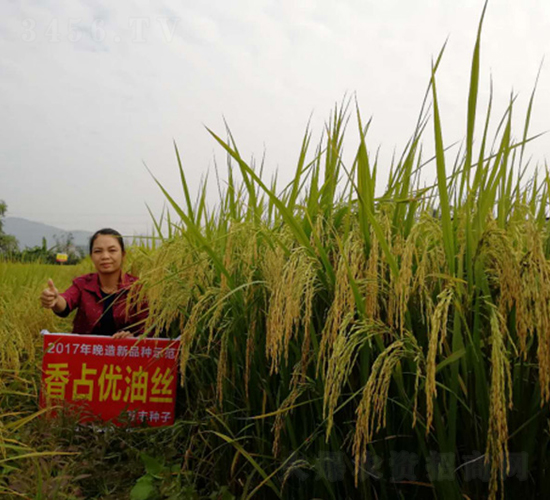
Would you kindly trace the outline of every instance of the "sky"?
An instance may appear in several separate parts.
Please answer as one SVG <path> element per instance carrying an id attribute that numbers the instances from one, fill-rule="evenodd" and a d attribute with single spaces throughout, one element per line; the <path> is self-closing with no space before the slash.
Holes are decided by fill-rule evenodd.
<path id="1" fill-rule="evenodd" d="M 183 200 L 173 142 L 177 143 L 192 193 L 197 191 L 202 176 L 210 177 L 209 205 L 216 205 L 214 163 L 225 166 L 225 155 L 205 127 L 225 137 L 225 119 L 245 159 L 265 157 L 266 178 L 277 170 L 280 181 L 289 181 L 295 168 L 303 135 L 310 116 L 314 142 L 319 138 L 334 106 L 346 96 L 356 99 L 364 119 L 373 118 L 367 141 L 372 151 L 380 147 L 380 181 L 382 185 L 394 151 L 401 152 L 413 131 L 430 75 L 431 62 L 448 39 L 437 79 L 445 145 L 464 139 L 471 59 L 483 0 L 386 0 L 196 1 L 2 0 L 0 9 L 0 198 L 8 204 L 8 216 L 22 217 L 69 230 L 114 227 L 126 235 L 148 234 L 152 226 L 146 203 L 157 216 L 166 202 L 145 165 L 178 200 Z M 484 114 L 491 76 L 494 84 L 494 116 L 502 116 L 512 92 L 516 93 L 515 137 L 520 138 L 527 105 L 541 63 L 550 50 L 550 2 L 543 0 L 491 0 L 484 24 L 481 49 L 480 114 Z M 531 124 L 532 134 L 550 130 L 550 66 L 543 63 Z M 527 150 L 534 164 L 544 164 L 550 148 L 550 133 L 534 141 Z M 350 120 L 345 159 L 349 166 L 357 143 L 356 122 Z M 427 128 L 426 155 L 434 147 Z"/>

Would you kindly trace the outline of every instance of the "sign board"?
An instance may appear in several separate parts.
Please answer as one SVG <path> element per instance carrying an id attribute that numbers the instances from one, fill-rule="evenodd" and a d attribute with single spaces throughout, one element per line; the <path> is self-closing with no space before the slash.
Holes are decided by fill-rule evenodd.
<path id="1" fill-rule="evenodd" d="M 42 369 L 42 387 L 40 399 L 41 408 L 64 402 L 81 410 L 81 422 L 99 419 L 120 424 L 126 420 L 138 425 L 145 421 L 151 426 L 164 426 L 173 424 L 177 378 L 177 364 L 179 340 L 144 338 L 115 339 L 105 336 L 52 333 L 44 333 L 44 353 Z"/>
<path id="2" fill-rule="evenodd" d="M 69 261 L 68 260 L 68 254 L 64 253 L 57 253 L 56 256 L 56 261 L 61 263 Z"/>

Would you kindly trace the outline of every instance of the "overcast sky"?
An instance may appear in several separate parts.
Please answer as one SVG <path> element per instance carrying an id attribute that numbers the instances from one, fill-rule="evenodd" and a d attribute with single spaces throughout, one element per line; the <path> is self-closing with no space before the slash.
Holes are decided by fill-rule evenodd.
<path id="1" fill-rule="evenodd" d="M 241 1 L 126 1 L 1 0 L 0 7 L 0 197 L 7 202 L 10 216 L 19 216 L 64 228 L 93 230 L 108 225 L 130 235 L 148 232 L 151 225 L 145 202 L 158 214 L 164 200 L 142 162 L 181 200 L 177 166 L 172 141 L 177 141 L 192 189 L 196 190 L 201 176 L 210 170 L 212 182 L 214 158 L 223 165 L 226 157 L 206 131 L 205 125 L 224 136 L 224 116 L 244 157 L 265 155 L 268 171 L 279 170 L 280 179 L 289 180 L 295 165 L 305 127 L 311 114 L 314 137 L 318 137 L 334 103 L 355 92 L 364 118 L 374 117 L 368 145 L 382 148 L 382 176 L 395 147 L 399 152 L 411 135 L 429 77 L 431 61 L 448 37 L 448 45 L 437 77 L 445 142 L 449 144 L 464 137 L 470 65 L 482 0 L 437 0 Z M 491 74 L 495 84 L 495 113 L 502 114 L 512 90 L 518 93 L 516 116 L 521 124 L 541 60 L 550 52 L 550 3 L 546 0 L 492 0 L 489 5 L 483 34 L 480 107 L 486 103 Z M 532 122 L 532 132 L 550 130 L 550 60 L 542 70 Z M 550 148 L 550 133 L 530 147 L 534 161 L 544 162 Z M 350 145 L 355 144 L 356 130 L 350 127 Z M 214 183 L 210 202 L 216 201 Z"/>

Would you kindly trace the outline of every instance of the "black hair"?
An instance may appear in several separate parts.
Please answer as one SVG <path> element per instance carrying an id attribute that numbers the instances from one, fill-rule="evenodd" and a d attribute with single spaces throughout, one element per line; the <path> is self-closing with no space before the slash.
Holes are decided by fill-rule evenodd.
<path id="1" fill-rule="evenodd" d="M 89 247 L 89 251 L 90 255 L 92 254 L 93 244 L 99 235 L 107 235 L 115 237 L 119 243 L 124 254 L 125 250 L 124 240 L 121 234 L 117 231 L 111 228 L 104 228 L 95 232 L 90 239 Z"/>

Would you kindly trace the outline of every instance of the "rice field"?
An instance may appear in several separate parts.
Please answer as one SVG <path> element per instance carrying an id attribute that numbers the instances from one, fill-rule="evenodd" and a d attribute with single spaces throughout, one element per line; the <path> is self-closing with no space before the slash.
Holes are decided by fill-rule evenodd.
<path id="1" fill-rule="evenodd" d="M 171 214 L 155 220 L 158 245 L 134 253 L 131 266 L 142 279 L 150 307 L 149 329 L 172 338 L 181 334 L 179 420 L 172 430 L 96 435 L 82 430 L 97 447 L 90 451 L 75 437 L 50 436 L 45 446 L 36 440 L 42 433 L 40 419 L 33 419 L 39 328 L 55 328 L 51 315 L 39 310 L 35 297 L 49 269 L 0 263 L 0 282 L 12 284 L 1 292 L 0 354 L 6 377 L 0 385 L 3 489 L 9 491 L 23 464 L 49 463 L 45 476 L 51 483 L 59 474 L 51 461 L 62 460 L 69 479 L 55 483 L 66 498 L 120 498 L 132 490 L 132 498 L 366 498 L 545 498 L 550 490 L 550 304 L 549 175 L 529 175 L 524 151 L 532 137 L 529 128 L 535 93 L 531 96 L 521 131 L 512 128 L 513 98 L 503 116 L 492 116 L 492 100 L 487 109 L 478 110 L 480 32 L 473 53 L 465 139 L 461 147 L 449 150 L 443 136 L 436 82 L 437 70 L 443 51 L 436 59 L 416 127 L 401 155 L 394 161 L 385 189 L 377 186 L 378 161 L 367 140 L 368 126 L 352 100 L 335 107 L 321 142 L 312 146 L 312 130 L 305 131 L 293 180 L 286 187 L 264 179 L 259 170 L 242 158 L 229 129 L 226 140 L 209 131 L 228 157 L 227 186 L 214 210 L 206 206 L 206 183 L 195 196 L 190 191 L 176 146 L 183 198 L 158 184 L 170 205 Z M 88 478 L 94 470 L 79 466 L 92 453 L 94 464 L 115 463 L 120 473 L 141 462 L 130 482 L 105 483 L 105 490 L 90 489 Z M 352 126 L 359 137 L 352 165 L 343 164 L 342 143 Z M 55 454 L 26 458 L 12 446 L 26 446 L 12 429 L 25 430 L 34 452 Z M 435 152 L 426 156 L 421 145 L 426 134 L 433 135 Z M 437 177 L 425 182 L 423 167 L 434 163 Z M 74 423 L 60 422 L 64 433 L 75 436 Z M 12 394 L 23 377 L 25 396 Z M 70 268 L 56 268 L 69 282 Z M 498 124 L 494 138 L 487 135 L 492 123 Z M 150 484 L 149 490 L 134 487 L 140 482 Z M 15 400 L 22 411 L 12 409 Z"/>

